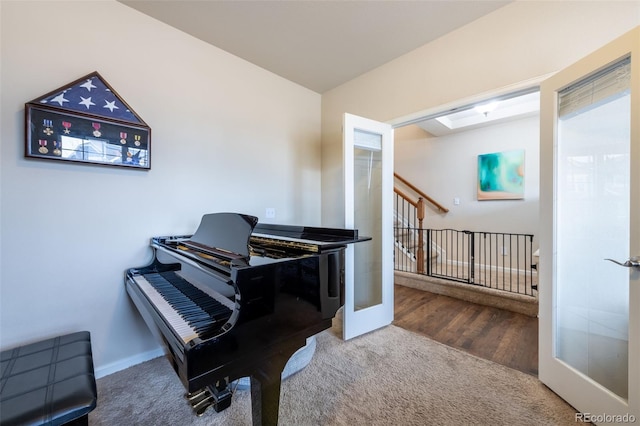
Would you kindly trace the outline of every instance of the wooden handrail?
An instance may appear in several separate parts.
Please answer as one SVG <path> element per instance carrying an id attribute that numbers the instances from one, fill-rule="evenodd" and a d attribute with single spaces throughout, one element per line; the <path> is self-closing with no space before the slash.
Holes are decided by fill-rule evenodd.
<path id="1" fill-rule="evenodd" d="M 414 201 L 406 194 L 400 190 L 396 188 L 394 188 L 394 192 L 404 199 L 405 200 L 414 207 L 418 208 L 418 202 Z"/>
<path id="2" fill-rule="evenodd" d="M 418 233 L 417 240 L 417 254 L 416 252 L 417 270 L 418 273 L 423 273 L 425 262 L 424 244 L 423 221 L 425 217 L 425 199 L 437 208 L 441 212 L 447 213 L 449 210 L 434 200 L 412 184 L 394 172 L 394 176 L 404 184 L 417 193 L 419 196 L 417 201 L 413 201 L 411 197 L 410 197 L 402 191 L 394 187 L 394 192 L 417 209 L 416 218 L 418 220 L 417 229 Z"/>
<path id="3" fill-rule="evenodd" d="M 440 212 L 447 213 L 449 210 L 433 199 L 427 195 L 408 181 L 394 172 L 394 177 L 395 177 L 414 191 L 420 195 L 420 196 L 428 201 L 437 208 Z M 409 199 L 407 196 L 403 198 Z"/>

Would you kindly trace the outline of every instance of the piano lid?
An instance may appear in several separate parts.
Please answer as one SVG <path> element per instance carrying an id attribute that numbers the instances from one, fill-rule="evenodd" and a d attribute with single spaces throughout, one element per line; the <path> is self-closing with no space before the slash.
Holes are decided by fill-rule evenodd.
<path id="1" fill-rule="evenodd" d="M 255 226 L 253 235 L 261 237 L 276 236 L 284 240 L 299 242 L 313 243 L 325 249 L 335 247 L 339 247 L 347 244 L 371 240 L 371 237 L 359 237 L 357 229 L 329 228 L 289 225 L 264 224 L 260 223 Z"/>
<path id="2" fill-rule="evenodd" d="M 257 217 L 236 213 L 214 213 L 204 215 L 198 228 L 189 240 L 181 242 L 187 246 L 190 241 L 200 248 L 207 247 L 216 251 L 216 249 L 228 251 L 244 257 L 249 257 L 249 242 L 253 229 L 258 221 Z"/>

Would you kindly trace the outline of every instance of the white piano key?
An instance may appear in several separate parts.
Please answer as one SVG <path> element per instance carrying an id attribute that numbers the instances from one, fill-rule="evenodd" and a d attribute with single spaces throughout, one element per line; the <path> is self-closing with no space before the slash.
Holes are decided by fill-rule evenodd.
<path id="1" fill-rule="evenodd" d="M 138 286 L 157 309 L 163 318 L 170 326 L 178 336 L 182 339 L 185 344 L 199 336 L 195 330 L 175 311 L 159 292 L 142 276 L 133 276 L 134 279 Z"/>

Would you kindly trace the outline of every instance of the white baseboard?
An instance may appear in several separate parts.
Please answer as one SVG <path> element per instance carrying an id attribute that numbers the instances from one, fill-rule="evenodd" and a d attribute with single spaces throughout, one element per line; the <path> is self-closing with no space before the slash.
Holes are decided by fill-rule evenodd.
<path id="1" fill-rule="evenodd" d="M 159 348 L 140 354 L 118 361 L 96 369 L 94 371 L 96 380 L 127 368 L 164 355 L 164 349 L 160 346 Z"/>

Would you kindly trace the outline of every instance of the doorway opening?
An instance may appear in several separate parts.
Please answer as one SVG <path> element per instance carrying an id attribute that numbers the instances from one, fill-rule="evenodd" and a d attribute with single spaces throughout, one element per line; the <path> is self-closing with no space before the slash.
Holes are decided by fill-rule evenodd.
<path id="1" fill-rule="evenodd" d="M 436 203 L 425 203 L 422 225 L 408 225 L 414 229 L 435 230 L 448 229 L 471 232 L 532 235 L 529 263 L 517 259 L 523 257 L 516 248 L 499 240 L 486 259 L 476 256 L 461 260 L 456 256 L 460 248 L 454 243 L 446 242 L 446 247 L 433 247 L 433 241 L 423 242 L 426 261 L 451 265 L 464 270 L 471 264 L 486 270 L 503 272 L 506 258 L 515 258 L 509 269 L 523 270 L 537 279 L 537 249 L 539 181 L 539 84 L 543 77 L 498 91 L 483 94 L 392 121 L 395 130 L 394 171 L 426 194 Z M 496 361 L 532 374 L 537 374 L 537 291 L 525 290 L 528 294 L 513 294 L 474 283 L 470 285 L 422 276 L 413 272 L 399 272 L 396 267 L 396 325 L 418 332 L 450 345 Z M 507 151 L 524 150 L 524 190 L 521 198 L 484 200 L 478 198 L 478 156 Z M 464 323 L 463 330 L 428 330 L 420 320 L 407 310 L 406 289 L 397 286 L 410 287 L 432 293 L 424 301 L 427 307 L 418 311 L 429 314 L 431 308 Z M 509 351 L 519 354 L 519 359 L 506 361 L 505 357 L 494 354 L 497 358 L 471 349 L 477 344 L 481 347 L 487 342 L 479 344 L 482 331 L 494 330 L 495 336 L 510 336 L 514 346 Z M 490 309 L 499 309 L 519 318 L 517 327 L 500 329 L 499 322 L 479 324 L 468 319 L 458 318 L 459 313 L 492 317 Z M 406 261 L 401 250 L 396 250 L 396 263 Z M 505 274 L 494 273 L 497 279 L 504 280 Z M 447 306 L 458 306 L 445 314 Z M 411 192 L 406 186 L 402 186 L 402 192 Z M 494 347 L 507 344 L 496 341 Z M 396 212 L 396 219 L 405 214 Z M 403 223 L 412 220 L 402 217 Z"/>

